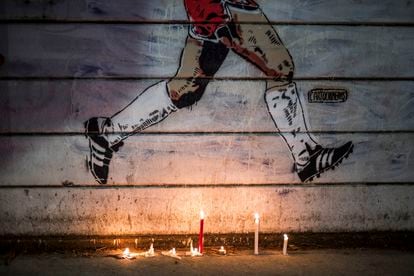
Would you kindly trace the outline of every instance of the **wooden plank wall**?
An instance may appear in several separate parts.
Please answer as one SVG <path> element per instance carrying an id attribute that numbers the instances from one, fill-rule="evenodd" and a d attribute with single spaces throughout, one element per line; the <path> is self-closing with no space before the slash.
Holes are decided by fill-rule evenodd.
<path id="1" fill-rule="evenodd" d="M 262 227 L 265 232 L 414 230 L 414 47 L 414 4 L 406 0 L 363 1 L 347 0 L 257 0 L 292 55 L 296 68 L 295 81 L 310 122 L 309 130 L 323 145 L 335 145 L 351 140 L 355 144 L 354 152 L 337 170 L 328 172 L 311 183 L 302 183 L 294 172 L 290 152 L 276 131 L 263 99 L 265 75 L 231 52 L 217 74 L 210 82 L 201 101 L 191 107 L 174 113 L 164 121 L 128 139 L 111 163 L 109 183 L 104 186 L 97 184 L 87 168 L 88 143 L 84 136 L 83 122 L 93 116 L 110 116 L 125 106 L 148 86 L 175 75 L 189 25 L 182 0 L 114 1 L 61 0 L 57 1 L 24 1 L 6 0 L 0 3 L 0 184 L 0 235 L 69 235 L 172 234 L 197 232 L 197 213 L 202 207 L 207 214 L 206 231 L 213 233 L 244 233 L 253 230 L 252 213 L 259 212 L 262 216 Z M 307 94 L 314 88 L 340 88 L 348 91 L 348 99 L 341 103 L 310 103 Z M 246 25 L 258 22 L 242 22 Z"/>

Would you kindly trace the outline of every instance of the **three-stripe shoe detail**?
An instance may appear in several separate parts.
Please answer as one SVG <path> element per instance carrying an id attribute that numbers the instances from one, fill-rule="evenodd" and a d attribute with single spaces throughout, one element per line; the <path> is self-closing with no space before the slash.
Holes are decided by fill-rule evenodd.
<path id="1" fill-rule="evenodd" d="M 318 154 L 316 161 L 316 170 L 319 171 L 323 170 L 331 165 L 335 149 L 333 148 L 327 149 L 322 149 L 320 153 L 321 154 Z"/>
<path id="2" fill-rule="evenodd" d="M 97 118 L 91 118 L 85 122 L 85 135 L 89 142 L 89 146 L 90 152 L 88 160 L 88 165 L 89 169 L 97 182 L 101 184 L 106 184 L 108 179 L 109 167 L 114 151 L 116 152 L 123 144 L 123 142 L 121 142 L 115 146 L 110 147 L 108 142 L 102 130 L 103 130 L 105 125 L 110 125 L 111 123 L 109 118 L 104 118 L 101 117 Z"/>
<path id="3" fill-rule="evenodd" d="M 324 148 L 320 145 L 316 145 L 314 149 L 311 149 L 306 143 L 306 147 L 310 157 L 308 161 L 305 165 L 296 165 L 298 175 L 302 182 L 312 181 L 316 177 L 320 177 L 320 174 L 330 169 L 333 169 L 337 166 L 346 158 L 352 153 L 353 149 L 353 145 L 351 141 L 350 141 L 339 147 L 335 148 Z"/>

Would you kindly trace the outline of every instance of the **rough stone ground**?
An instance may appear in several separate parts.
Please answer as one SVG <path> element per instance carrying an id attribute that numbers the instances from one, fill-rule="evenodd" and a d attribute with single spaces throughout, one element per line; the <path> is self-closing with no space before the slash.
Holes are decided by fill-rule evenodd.
<path id="1" fill-rule="evenodd" d="M 127 275 L 131 274 L 140 275 L 272 275 L 414 275 L 414 251 L 375 249 L 344 249 L 300 250 L 291 252 L 288 256 L 283 256 L 280 251 L 272 250 L 262 251 L 260 256 L 253 256 L 251 250 L 235 251 L 226 256 L 219 256 L 210 249 L 209 254 L 202 257 L 184 257 L 180 260 L 160 255 L 156 250 L 157 256 L 152 258 L 146 258 L 140 257 L 134 260 L 118 259 L 112 256 L 121 252 L 121 250 L 96 253 L 60 253 L 22 254 L 10 257 L 6 255 L 2 256 L 5 261 L 0 264 L 0 275 Z M 183 250 L 177 253 L 184 254 Z"/>

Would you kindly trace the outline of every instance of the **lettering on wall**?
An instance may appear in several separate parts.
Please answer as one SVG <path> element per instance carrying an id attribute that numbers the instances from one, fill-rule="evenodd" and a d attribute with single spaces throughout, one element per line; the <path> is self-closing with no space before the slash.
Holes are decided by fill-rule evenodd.
<path id="1" fill-rule="evenodd" d="M 338 88 L 317 88 L 310 90 L 308 93 L 308 102 L 311 103 L 340 103 L 345 102 L 348 98 L 348 92 L 346 89 Z"/>

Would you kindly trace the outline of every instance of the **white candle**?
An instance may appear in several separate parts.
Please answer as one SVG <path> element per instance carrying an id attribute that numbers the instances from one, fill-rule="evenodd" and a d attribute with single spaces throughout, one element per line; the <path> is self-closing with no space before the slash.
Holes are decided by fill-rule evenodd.
<path id="1" fill-rule="evenodd" d="M 153 245 L 153 243 L 151 243 L 150 248 L 147 252 L 145 252 L 144 256 L 147 257 L 154 257 L 155 255 L 155 251 Z"/>
<path id="2" fill-rule="evenodd" d="M 172 257 L 177 259 L 181 259 L 181 257 L 177 255 L 176 249 L 174 248 L 173 248 L 169 251 L 162 251 L 161 253 L 162 255 Z"/>
<path id="3" fill-rule="evenodd" d="M 129 248 L 126 248 L 123 252 L 123 258 L 130 259 L 132 258 Z"/>
<path id="4" fill-rule="evenodd" d="M 202 256 L 201 252 L 200 254 L 198 250 L 198 249 L 193 247 L 193 242 L 194 241 L 190 240 L 190 251 L 189 251 L 184 254 L 188 256 L 195 257 Z"/>
<path id="5" fill-rule="evenodd" d="M 259 240 L 259 214 L 257 213 L 255 213 L 255 231 L 254 248 L 254 254 L 257 255 L 259 254 L 259 248 L 258 250 Z"/>
<path id="6" fill-rule="evenodd" d="M 282 235 L 284 236 L 283 251 L 283 255 L 287 255 L 287 248 L 288 242 L 288 238 L 287 234 Z"/>

